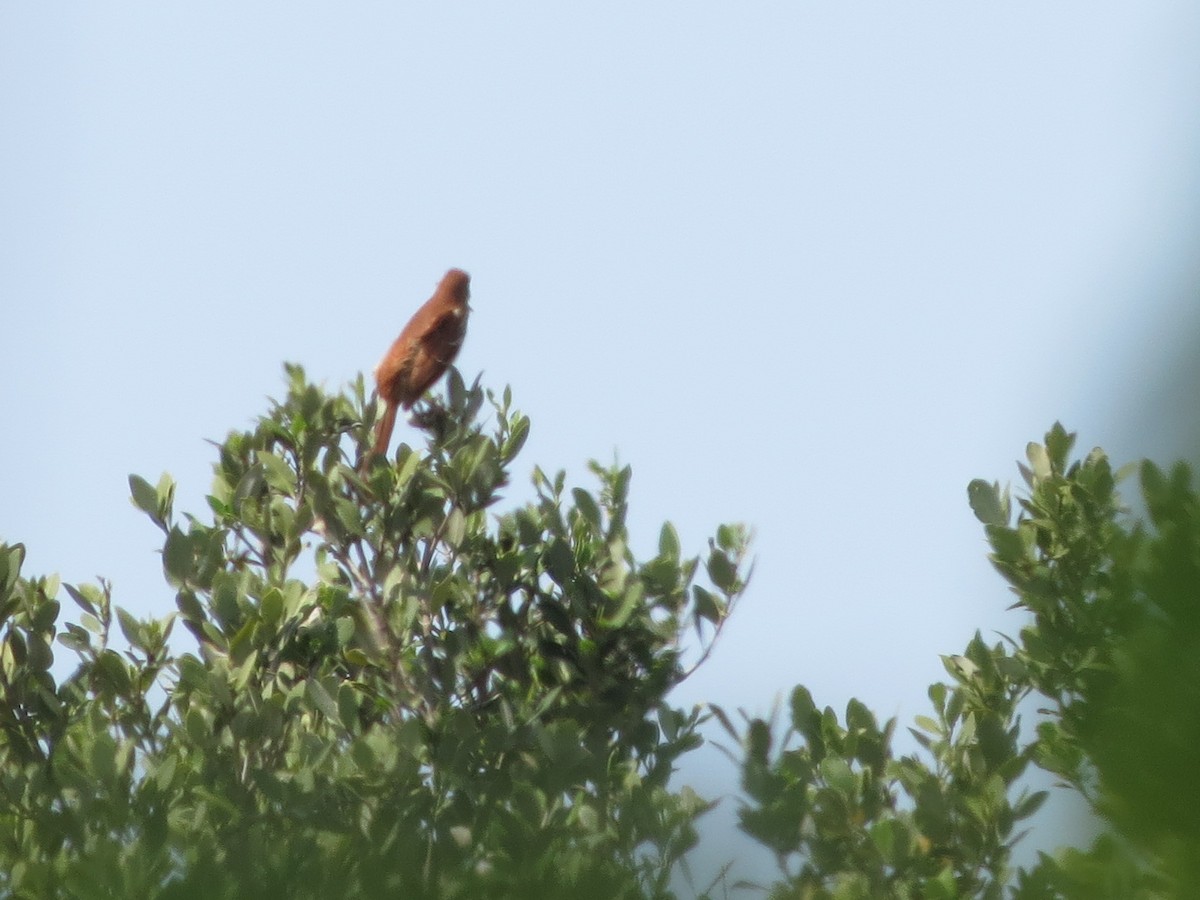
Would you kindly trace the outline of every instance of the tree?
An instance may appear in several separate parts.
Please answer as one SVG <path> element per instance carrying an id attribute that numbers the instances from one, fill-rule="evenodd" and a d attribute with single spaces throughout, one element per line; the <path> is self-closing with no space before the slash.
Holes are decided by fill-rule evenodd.
<path id="1" fill-rule="evenodd" d="M 655 557 L 635 560 L 625 524 L 631 469 L 594 465 L 598 496 L 534 469 L 535 502 L 491 515 L 530 426 L 505 393 L 493 406 L 490 434 L 478 420 L 486 395 L 451 373 L 447 409 L 435 416 L 424 451 L 401 445 L 395 459 L 360 462 L 375 411 L 359 379 L 352 397 L 326 394 L 288 366 L 289 391 L 251 431 L 232 434 L 219 446 L 208 519 L 174 516 L 172 480 L 129 479 L 134 503 L 163 531 L 163 572 L 177 596 L 178 613 L 144 622 L 114 605 L 108 584 L 61 586 L 82 611 L 79 623 L 60 626 L 56 578 L 21 579 L 22 546 L 0 551 L 0 897 L 666 897 L 669 870 L 695 841 L 694 821 L 709 804 L 668 781 L 678 757 L 699 744 L 700 711 L 675 709 L 664 698 L 687 675 L 679 640 L 689 628 L 709 647 L 745 586 L 746 532 L 722 525 L 704 560 L 709 587 L 696 582 L 700 560 L 683 558 L 675 528 L 664 524 Z M 59 684 L 50 673 L 55 639 L 78 654 L 78 669 Z M 196 652 L 177 652 L 167 641 L 178 621 L 195 637 Z M 129 649 L 114 649 L 114 619 Z"/>
<path id="2" fill-rule="evenodd" d="M 667 695 L 704 658 L 747 586 L 745 528 L 721 525 L 703 558 L 684 558 L 675 528 L 664 524 L 655 556 L 638 561 L 625 528 L 631 470 L 592 464 L 596 494 L 534 469 L 535 500 L 505 509 L 498 500 L 530 425 L 510 404 L 451 374 L 446 403 L 426 411 L 426 447 L 401 446 L 393 460 L 362 458 L 376 411 L 359 380 L 350 395 L 327 395 L 290 366 L 288 395 L 251 429 L 220 444 L 207 517 L 174 515 L 174 482 L 130 477 L 133 501 L 163 533 L 162 570 L 177 596 L 177 613 L 143 622 L 116 606 L 107 583 L 73 586 L 21 575 L 22 546 L 0 546 L 0 897 L 671 897 L 667 878 L 695 841 L 696 820 L 711 804 L 670 779 L 679 757 L 699 746 L 705 711 L 674 709 Z M 742 828 L 777 854 L 781 876 L 766 889 L 773 898 L 1191 897 L 1200 895 L 1200 791 L 1196 748 L 1200 746 L 1200 501 L 1186 468 L 1139 467 L 1145 524 L 1120 508 L 1119 479 L 1100 450 L 1072 460 L 1074 437 L 1057 425 L 1027 452 L 1024 496 L 979 480 L 967 492 L 992 546 L 991 558 L 1029 619 L 1015 638 L 975 636 L 962 653 L 942 658 L 950 681 L 929 687 L 932 709 L 910 729 L 919 751 L 894 753 L 895 719 L 883 723 L 856 699 L 840 717 L 799 685 L 791 692 L 786 723 L 711 709 L 743 774 Z M 1011 852 L 1048 792 L 1030 790 L 1023 777 L 1032 763 L 1083 795 L 1110 827 L 1090 848 L 1042 855 L 1031 868 L 1014 868 Z M 52 674 L 54 641 L 74 651 L 79 666 L 61 683 Z M 59 590 L 80 608 L 79 622 L 60 623 Z M 697 634 L 699 662 L 686 664 L 680 642 L 688 631 Z M 168 642 L 176 621 L 194 638 L 194 650 Z M 1020 721 L 1038 703 L 1034 728 Z"/>
<path id="3" fill-rule="evenodd" d="M 783 876 L 769 889 L 772 898 L 1047 897 L 1111 898 L 1200 896 L 1200 519 L 1200 502 L 1183 463 L 1166 475 L 1148 461 L 1139 468 L 1149 525 L 1131 519 L 1121 508 L 1116 478 L 1102 450 L 1072 462 L 1073 436 L 1056 423 L 1041 444 L 1030 444 L 1021 470 L 1027 489 L 1014 523 L 1011 494 L 995 483 L 972 481 L 968 497 L 992 547 L 991 560 L 1018 598 L 1013 606 L 1033 614 L 1018 636 L 987 644 L 978 633 L 962 654 L 942 658 L 951 683 L 931 685 L 932 715 L 918 716 L 912 733 L 924 754 L 893 755 L 894 718 L 882 726 L 862 703 L 851 699 L 842 721 L 830 707 L 820 710 L 802 685 L 792 692 L 788 726 L 755 717 L 740 727 L 718 710 L 725 729 L 744 746 L 742 827 L 776 853 Z M 1079 792 L 1108 827 L 1087 852 L 1066 848 L 1026 870 L 1014 870 L 1010 852 L 1025 833 L 1016 829 L 1046 801 L 1047 791 L 1029 792 L 1020 778 L 1031 763 L 1059 777 L 1061 786 Z M 1039 704 L 1036 728 L 1022 730 L 1019 712 L 1030 698 Z"/>

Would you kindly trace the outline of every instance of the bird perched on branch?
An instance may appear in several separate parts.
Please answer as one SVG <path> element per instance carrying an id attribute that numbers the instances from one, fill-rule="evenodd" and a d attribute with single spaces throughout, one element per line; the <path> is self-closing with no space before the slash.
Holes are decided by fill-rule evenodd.
<path id="1" fill-rule="evenodd" d="M 372 453 L 386 455 L 399 408 L 409 409 L 445 372 L 458 353 L 465 336 L 469 311 L 469 275 L 460 269 L 450 269 L 442 279 L 431 298 L 423 304 L 411 318 L 375 370 L 378 395 L 386 407 L 377 424 Z"/>

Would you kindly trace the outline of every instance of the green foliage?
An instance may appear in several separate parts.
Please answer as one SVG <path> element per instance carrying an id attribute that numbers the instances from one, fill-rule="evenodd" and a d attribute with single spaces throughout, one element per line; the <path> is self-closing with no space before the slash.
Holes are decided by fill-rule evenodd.
<path id="1" fill-rule="evenodd" d="M 789 724 L 777 742 L 775 722 L 752 718 L 741 732 L 722 711 L 717 713 L 730 734 L 744 741 L 743 787 L 748 801 L 741 811 L 742 828 L 776 853 L 786 878 L 769 892 L 774 898 L 1000 897 L 1007 879 L 1010 851 L 1020 836 L 1014 828 L 1038 809 L 1046 795 L 1013 788 L 1029 760 L 1018 747 L 1015 708 L 1022 694 L 1008 675 L 1015 663 L 1000 644 L 989 648 L 977 635 L 962 656 L 943 658 L 954 685 L 935 684 L 929 689 L 935 716 L 919 716 L 912 734 L 928 755 L 895 757 L 892 748 L 895 719 L 880 726 L 872 713 L 857 700 L 851 700 L 841 721 L 832 708 L 819 709 L 806 689 L 798 686 L 791 695 Z"/>
<path id="2" fill-rule="evenodd" d="M 594 490 L 533 469 L 534 500 L 505 510 L 498 502 L 530 424 L 511 404 L 450 373 L 446 405 L 423 411 L 424 448 L 401 444 L 392 460 L 361 457 L 375 411 L 360 379 L 350 396 L 326 394 L 289 366 L 289 394 L 251 429 L 219 444 L 208 518 L 175 515 L 173 480 L 130 477 L 131 500 L 163 534 L 162 565 L 179 611 L 143 622 L 113 604 L 110 587 L 21 578 L 24 547 L 0 545 L 0 897 L 670 897 L 668 875 L 696 841 L 695 822 L 711 804 L 669 780 L 681 756 L 700 745 L 701 711 L 672 708 L 666 694 L 688 675 L 679 641 L 693 631 L 702 663 L 746 585 L 747 531 L 721 525 L 703 558 L 684 558 L 675 528 L 663 525 L 654 557 L 639 560 L 628 546 L 629 467 L 591 465 Z M 777 899 L 1200 897 L 1200 701 L 1200 502 L 1187 467 L 1140 467 L 1145 524 L 1121 511 L 1117 476 L 1100 450 L 1073 461 L 1074 437 L 1057 425 L 1026 453 L 1022 495 L 978 479 L 967 496 L 991 543 L 991 560 L 1028 618 L 1016 637 L 989 644 L 977 633 L 961 654 L 942 657 L 948 680 L 929 687 L 930 710 L 909 728 L 915 752 L 896 755 L 895 726 L 852 699 L 841 716 L 797 686 L 782 721 L 711 712 L 740 748 L 743 830 L 776 854 L 781 877 L 759 891 Z M 1014 867 L 1011 854 L 1049 794 L 1028 789 L 1030 763 L 1081 794 L 1109 827 L 1090 848 L 1043 853 L 1029 869 Z M 75 672 L 59 684 L 52 674 L 55 641 L 79 658 Z M 60 623 L 60 589 L 79 607 L 79 621 Z M 196 641 L 182 653 L 169 640 L 177 620 Z"/>
<path id="3" fill-rule="evenodd" d="M 924 752 L 896 759 L 892 751 L 893 720 L 880 727 L 862 704 L 852 699 L 841 722 L 832 708 L 819 709 L 803 687 L 794 689 L 788 726 L 749 717 L 741 728 L 719 709 L 719 720 L 744 747 L 742 829 L 776 852 L 783 877 L 768 890 L 773 898 L 1062 897 L 1107 898 L 1200 896 L 1200 781 L 1196 749 L 1200 744 L 1200 501 L 1182 464 L 1166 474 L 1147 462 L 1140 470 L 1149 526 L 1127 521 L 1120 508 L 1116 477 L 1101 450 L 1072 462 L 1073 436 L 1056 424 L 1041 444 L 1030 444 L 1021 471 L 1027 490 L 1014 523 L 1009 490 L 978 479 L 968 487 L 968 499 L 992 546 L 991 560 L 1032 618 L 1015 639 L 988 646 L 977 633 L 962 655 L 942 658 L 951 682 L 931 686 L 932 715 L 918 716 L 911 733 Z M 1020 779 L 1030 762 L 1058 776 L 1063 786 L 1079 791 L 1111 828 L 1087 851 L 1066 849 L 1026 870 L 1013 870 L 1010 853 L 1025 832 L 1016 829 L 1047 800 L 1046 791 L 1030 792 Z M 1039 702 L 1037 728 L 1022 730 L 1018 710 L 1027 697 Z"/>
<path id="4" fill-rule="evenodd" d="M 672 708 L 664 698 L 687 674 L 679 639 L 691 628 L 708 648 L 745 586 L 746 532 L 723 525 L 703 562 L 711 585 L 695 584 L 701 559 L 683 557 L 673 526 L 663 526 L 656 557 L 639 562 L 627 542 L 628 468 L 591 466 L 599 490 L 567 489 L 565 476 L 534 470 L 535 501 L 495 514 L 509 470 L 530 429 L 506 390 L 499 400 L 451 373 L 446 408 L 431 411 L 425 449 L 401 444 L 393 460 L 360 458 L 375 410 L 359 379 L 352 396 L 326 394 L 289 366 L 289 393 L 250 431 L 232 434 L 219 446 L 208 519 L 173 512 L 174 482 L 130 476 L 131 500 L 161 530 L 163 575 L 176 592 L 178 613 L 144 622 L 114 605 L 107 585 L 63 586 L 80 611 L 79 622 L 60 625 L 57 581 L 20 578 L 23 547 L 0 547 L 0 897 L 667 897 L 670 869 L 695 842 L 695 820 L 710 804 L 668 782 L 679 756 L 699 745 L 700 711 Z M 50 674 L 54 639 L 78 655 L 78 669 L 59 685 Z M 177 620 L 196 639 L 195 652 L 178 652 L 167 641 Z M 486 400 L 492 408 L 490 431 L 478 419 Z M 127 650 L 112 649 L 114 621 Z"/>

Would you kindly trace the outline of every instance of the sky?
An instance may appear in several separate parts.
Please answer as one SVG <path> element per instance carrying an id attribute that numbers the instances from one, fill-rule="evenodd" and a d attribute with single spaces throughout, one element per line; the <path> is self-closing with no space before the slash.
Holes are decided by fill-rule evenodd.
<path id="1" fill-rule="evenodd" d="M 589 487 L 588 459 L 631 464 L 633 552 L 650 558 L 661 522 L 675 522 L 686 549 L 701 554 L 718 523 L 741 520 L 756 529 L 754 581 L 709 662 L 672 696 L 681 705 L 709 702 L 763 716 L 799 682 L 840 713 L 851 696 L 904 723 L 927 710 L 926 687 L 974 634 L 1020 629 L 965 497 L 970 478 L 1017 481 L 1015 460 L 1057 420 L 1121 461 L 1162 454 L 1174 414 L 1164 389 L 1199 329 L 1200 5 L 1184 0 L 1134 3 L 684 4 L 6 3 L 0 12 L 0 540 L 27 544 L 26 574 L 112 580 L 117 603 L 142 616 L 165 616 L 175 607 L 158 560 L 158 531 L 128 503 L 127 474 L 177 479 L 177 510 L 203 515 L 215 452 L 208 442 L 249 426 L 284 389 L 282 363 L 296 362 L 332 391 L 369 371 L 449 266 L 471 272 L 473 314 L 459 369 L 498 391 L 509 384 L 533 431 L 513 470 L 512 502 L 524 500 L 534 464 Z M 706 826 L 698 873 L 736 848 L 742 875 L 770 878 L 764 859 L 731 838 L 737 772 L 709 747 L 687 763 L 680 779 L 726 801 Z"/>

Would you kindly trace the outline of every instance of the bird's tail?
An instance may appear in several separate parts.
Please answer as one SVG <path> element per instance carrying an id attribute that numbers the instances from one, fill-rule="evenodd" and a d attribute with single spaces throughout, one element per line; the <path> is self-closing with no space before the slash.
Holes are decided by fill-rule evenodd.
<path id="1" fill-rule="evenodd" d="M 386 403 L 383 413 L 376 425 L 375 440 L 372 453 L 378 455 L 386 456 L 392 435 L 398 410 L 398 405 L 393 403 Z"/>

